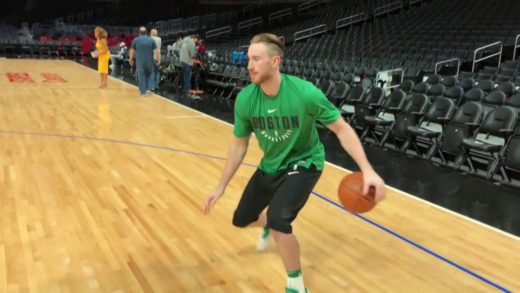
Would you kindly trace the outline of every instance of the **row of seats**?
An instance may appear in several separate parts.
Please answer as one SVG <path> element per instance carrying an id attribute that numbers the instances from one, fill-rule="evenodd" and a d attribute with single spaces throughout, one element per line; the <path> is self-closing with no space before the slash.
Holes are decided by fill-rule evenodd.
<path id="1" fill-rule="evenodd" d="M 520 111 L 520 94 L 515 94 L 516 89 L 512 83 L 508 82 L 484 89 L 484 81 L 465 90 L 459 85 L 464 85 L 466 79 L 459 80 L 453 76 L 443 77 L 434 74 L 424 81 L 416 84 L 409 79 L 404 82 L 389 95 L 385 97 L 385 90 L 368 76 L 356 81 L 354 73 L 343 74 L 336 71 L 329 76 L 323 75 L 314 79 L 301 76 L 315 83 L 336 106 L 341 109 L 342 115 L 359 133 L 362 141 L 384 147 L 391 146 L 397 150 L 412 154 L 439 164 L 450 166 L 457 169 L 495 179 L 507 184 L 516 184 L 509 173 L 516 175 L 520 158 L 515 142 L 520 136 L 516 137 L 519 131 L 515 130 L 517 118 Z M 243 67 L 222 65 L 223 71 L 213 72 L 208 84 L 213 93 L 230 101 L 235 94 L 249 82 L 248 71 Z M 497 130 L 489 127 L 496 124 L 502 127 Z M 459 127 L 467 127 L 463 132 Z M 473 123 L 471 126 L 463 123 Z"/>
<path id="2" fill-rule="evenodd" d="M 400 89 L 395 90 L 385 98 L 381 88 L 374 87 L 369 92 L 354 100 L 345 99 L 341 107 L 344 116 L 359 133 L 362 141 L 385 148 L 387 147 L 431 161 L 436 164 L 442 165 L 495 180 L 508 185 L 519 186 L 520 172 L 520 125 L 518 118 L 520 111 L 520 95 L 513 96 L 509 104 L 495 107 L 472 101 L 457 107 L 454 101 L 448 97 L 439 97 L 432 101 L 427 95 L 415 93 L 408 95 Z"/>

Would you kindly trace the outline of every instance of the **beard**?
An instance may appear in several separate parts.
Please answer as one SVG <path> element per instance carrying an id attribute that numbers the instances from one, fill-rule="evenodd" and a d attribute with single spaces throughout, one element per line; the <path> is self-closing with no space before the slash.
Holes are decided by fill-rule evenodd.
<path id="1" fill-rule="evenodd" d="M 256 73 L 256 75 L 251 80 L 251 82 L 257 85 L 259 85 L 263 83 L 271 78 L 271 75 L 269 73 L 259 74 L 261 73 Z"/>

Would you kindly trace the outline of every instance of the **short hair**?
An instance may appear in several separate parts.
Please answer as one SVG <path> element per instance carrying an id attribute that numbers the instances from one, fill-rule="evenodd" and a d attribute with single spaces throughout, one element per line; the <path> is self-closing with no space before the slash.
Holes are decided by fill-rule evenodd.
<path id="1" fill-rule="evenodd" d="M 156 29 L 152 29 L 150 33 L 152 37 L 153 36 L 157 36 L 158 32 Z"/>
<path id="2" fill-rule="evenodd" d="M 101 27 L 100 28 L 99 26 L 95 28 L 95 33 L 96 37 L 100 38 L 101 39 L 106 39 L 108 36 L 108 34 L 106 30 Z"/>
<path id="3" fill-rule="evenodd" d="M 190 37 L 194 38 L 201 39 L 199 34 L 194 34 Z"/>
<path id="4" fill-rule="evenodd" d="M 147 33 L 147 29 L 144 27 L 140 27 L 139 30 L 139 34 L 141 35 L 145 35 Z"/>
<path id="5" fill-rule="evenodd" d="M 281 39 L 275 35 L 274 34 L 266 33 L 262 33 L 256 35 L 251 39 L 250 44 L 262 43 L 266 44 L 267 47 L 269 52 L 273 55 L 278 55 L 281 57 L 285 56 L 284 55 L 284 45 Z"/>

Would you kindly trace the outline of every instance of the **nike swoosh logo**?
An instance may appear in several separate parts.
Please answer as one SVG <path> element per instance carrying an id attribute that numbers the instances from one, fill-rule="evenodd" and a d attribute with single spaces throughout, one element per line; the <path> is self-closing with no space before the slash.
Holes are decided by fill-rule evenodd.
<path id="1" fill-rule="evenodd" d="M 268 109 L 267 111 L 269 114 L 274 112 L 278 109 Z"/>
<path id="2" fill-rule="evenodd" d="M 300 172 L 298 171 L 291 171 L 293 172 L 288 172 L 288 175 L 298 174 Z"/>

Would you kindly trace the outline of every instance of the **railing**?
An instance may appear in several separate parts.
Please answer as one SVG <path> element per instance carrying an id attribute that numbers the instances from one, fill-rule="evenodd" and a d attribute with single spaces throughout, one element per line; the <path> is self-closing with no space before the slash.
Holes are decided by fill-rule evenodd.
<path id="1" fill-rule="evenodd" d="M 376 83 L 381 80 L 385 83 L 383 83 L 383 88 L 386 89 L 396 88 L 400 86 L 400 85 L 403 81 L 404 77 L 404 70 L 401 68 L 395 68 L 397 69 L 392 69 L 378 72 L 375 79 Z M 388 82 L 393 82 L 392 78 L 394 75 L 394 73 L 398 73 L 399 72 L 401 73 L 400 80 L 399 84 L 395 84 L 393 85 L 387 86 Z"/>
<path id="2" fill-rule="evenodd" d="M 206 38 L 208 39 L 217 36 L 230 33 L 232 32 L 232 28 L 229 24 L 228 26 L 226 26 L 211 30 L 206 32 Z"/>
<path id="3" fill-rule="evenodd" d="M 476 49 L 474 52 L 472 68 L 472 72 L 474 72 L 476 63 L 489 59 L 496 56 L 499 56 L 498 61 L 498 66 L 500 65 L 503 48 L 503 43 L 500 41 L 493 43 Z M 483 51 L 488 48 L 491 48 L 496 46 L 499 45 L 499 51 L 490 55 L 477 59 L 477 53 Z"/>
<path id="4" fill-rule="evenodd" d="M 305 2 L 298 5 L 297 8 L 298 13 L 300 13 L 304 11 L 315 7 L 319 5 L 320 3 L 320 1 L 318 0 L 312 0 Z"/>
<path id="5" fill-rule="evenodd" d="M 373 14 L 374 19 L 378 16 L 380 15 L 387 14 L 393 11 L 398 10 L 402 10 L 403 8 L 403 3 L 400 1 L 396 1 L 391 3 L 375 8 Z"/>
<path id="6" fill-rule="evenodd" d="M 216 13 L 211 13 L 213 14 L 208 14 L 203 16 L 202 18 L 202 22 L 201 26 L 204 28 L 209 28 L 215 26 L 217 22 L 217 17 Z"/>
<path id="7" fill-rule="evenodd" d="M 239 23 L 238 24 L 238 31 L 241 31 L 247 28 L 254 27 L 256 26 L 261 27 L 263 24 L 263 18 L 261 17 L 257 17 L 247 20 L 243 21 Z"/>
<path id="8" fill-rule="evenodd" d="M 335 28 L 336 30 L 340 28 L 355 24 L 361 22 L 366 21 L 366 13 L 363 12 L 358 14 L 343 18 L 338 19 L 336 22 Z"/>
<path id="9" fill-rule="evenodd" d="M 513 56 L 512 60 L 515 60 L 516 56 L 517 49 L 520 47 L 520 34 L 516 36 L 515 43 L 513 48 L 514 52 L 513 50 Z"/>
<path id="10" fill-rule="evenodd" d="M 293 41 L 296 42 L 296 41 L 306 39 L 311 37 L 317 35 L 323 34 L 327 32 L 327 26 L 326 24 L 322 24 L 317 26 L 303 30 L 295 32 L 294 34 Z"/>
<path id="11" fill-rule="evenodd" d="M 280 10 L 269 14 L 268 17 L 268 23 L 272 23 L 275 19 L 276 20 L 287 18 L 292 18 L 293 14 L 293 12 L 291 8 L 287 8 L 287 9 Z"/>
<path id="12" fill-rule="evenodd" d="M 181 18 L 177 18 L 172 20 L 173 31 L 176 32 L 183 32 L 183 19 Z"/>
<path id="13" fill-rule="evenodd" d="M 456 61 L 457 61 L 457 68 L 456 75 L 454 75 L 458 78 L 460 70 L 461 62 L 462 61 L 458 58 L 451 58 L 453 59 L 449 59 L 437 62 L 436 64 L 435 62 L 435 67 L 434 74 L 437 74 L 439 66 L 440 65 L 445 64 L 452 63 Z"/>
<path id="14" fill-rule="evenodd" d="M 195 31 L 199 29 L 200 25 L 200 17 L 198 16 L 188 17 L 188 31 Z"/>

